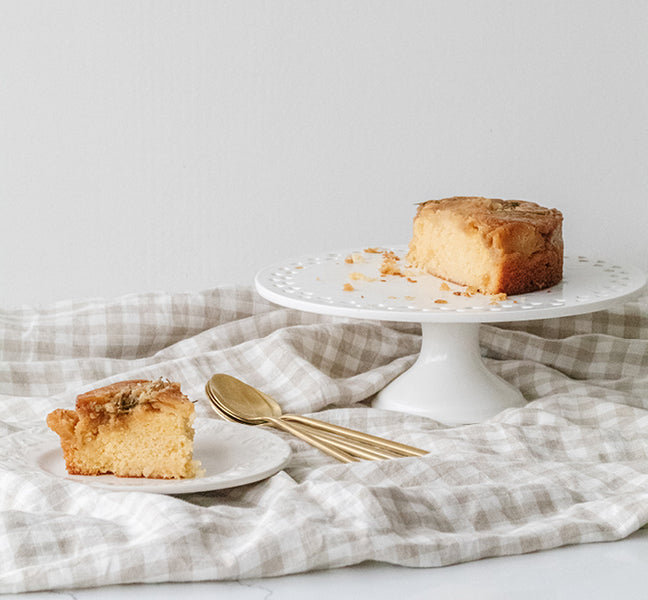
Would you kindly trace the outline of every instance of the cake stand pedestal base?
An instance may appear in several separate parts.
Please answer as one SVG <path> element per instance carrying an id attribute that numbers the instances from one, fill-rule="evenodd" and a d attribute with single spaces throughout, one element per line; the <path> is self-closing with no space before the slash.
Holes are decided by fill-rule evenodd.
<path id="1" fill-rule="evenodd" d="M 378 394 L 372 405 L 376 408 L 392 410 L 425 416 L 447 425 L 458 425 L 482 422 L 508 408 L 524 406 L 527 402 L 518 390 L 488 370 L 481 357 L 479 343 L 479 323 L 442 323 L 428 322 L 422 324 L 422 344 L 419 357 L 412 367 L 389 384 Z"/>

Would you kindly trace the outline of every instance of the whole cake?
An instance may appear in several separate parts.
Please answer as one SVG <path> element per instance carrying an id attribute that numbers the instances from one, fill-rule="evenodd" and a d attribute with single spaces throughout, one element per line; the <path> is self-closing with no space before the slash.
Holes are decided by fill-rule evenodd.
<path id="1" fill-rule="evenodd" d="M 546 288 L 561 282 L 563 265 L 562 215 L 558 210 L 544 207 L 529 201 L 491 199 L 480 197 L 454 197 L 426 202 L 419 205 L 414 221 L 413 234 L 406 260 L 412 266 L 452 282 L 471 287 L 482 293 L 516 295 Z"/>
<path id="2" fill-rule="evenodd" d="M 76 401 L 76 410 L 57 409 L 47 416 L 47 425 L 59 435 L 67 471 L 71 474 L 86 475 L 113 474 L 120 477 L 140 477 L 170 479 L 194 477 L 200 474 L 200 463 L 193 459 L 193 423 L 195 415 L 194 404 L 180 391 L 180 384 L 161 380 L 156 381 L 134 380 L 120 382 L 79 395 Z"/>

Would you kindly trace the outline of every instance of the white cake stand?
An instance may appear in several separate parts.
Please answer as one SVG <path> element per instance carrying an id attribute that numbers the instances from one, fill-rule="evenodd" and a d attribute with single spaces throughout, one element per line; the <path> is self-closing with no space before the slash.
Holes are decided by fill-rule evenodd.
<path id="1" fill-rule="evenodd" d="M 632 296 L 646 284 L 646 275 L 638 269 L 579 256 L 565 258 L 564 277 L 561 283 L 549 289 L 520 296 L 511 296 L 503 300 L 480 294 L 469 295 L 465 288 L 405 267 L 404 260 L 396 262 L 404 276 L 381 276 L 379 270 L 383 260 L 383 254 L 354 249 L 302 257 L 269 266 L 258 273 L 255 279 L 256 288 L 263 297 L 280 305 L 305 311 L 351 318 L 422 323 L 422 346 L 418 359 L 412 367 L 385 387 L 372 403 L 374 407 L 423 415 L 449 425 L 482 422 L 507 408 L 525 405 L 525 401 L 520 392 L 488 370 L 482 361 L 479 344 L 479 324 L 521 321 L 569 316 L 602 310 Z M 380 251 L 392 251 L 400 258 L 407 252 L 404 247 L 383 246 Z"/>

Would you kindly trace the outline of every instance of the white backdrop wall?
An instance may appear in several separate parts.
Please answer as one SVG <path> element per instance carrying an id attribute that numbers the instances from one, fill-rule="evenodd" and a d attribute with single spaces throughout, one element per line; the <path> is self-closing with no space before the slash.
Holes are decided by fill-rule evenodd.
<path id="1" fill-rule="evenodd" d="M 270 262 L 303 254 L 357 246 L 408 242 L 415 203 L 432 198 L 466 194 L 525 199 L 560 208 L 565 214 L 566 251 L 648 267 L 648 1 L 355 1 L 351 0 L 203 1 L 87 1 L 0 0 L 0 305 L 39 304 L 69 298 L 118 295 L 149 290 L 198 290 L 226 283 L 251 283 L 255 272 Z"/>

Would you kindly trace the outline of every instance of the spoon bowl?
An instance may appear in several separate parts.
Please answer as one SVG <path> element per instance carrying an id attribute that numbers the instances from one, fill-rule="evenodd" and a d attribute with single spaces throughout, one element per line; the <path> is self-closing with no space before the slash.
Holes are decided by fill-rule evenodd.
<path id="1" fill-rule="evenodd" d="M 256 421 L 274 417 L 279 418 L 282 414 L 281 408 L 273 399 L 257 389 L 231 376 L 224 374 L 215 374 L 207 384 L 213 396 L 217 398 L 220 405 L 230 414 L 234 415 L 239 419 L 247 421 Z"/>
<path id="2" fill-rule="evenodd" d="M 279 406 L 273 401 L 275 408 L 266 403 L 258 390 L 232 377 L 216 375 L 206 385 L 205 389 L 213 408 L 222 419 L 250 425 L 271 425 L 295 436 L 312 445 L 328 455 L 342 462 L 348 463 L 357 461 L 358 459 L 336 446 L 305 430 L 297 424 L 285 422 L 273 415 L 277 411 L 281 414 Z M 260 414 L 251 414 L 250 406 L 258 406 Z M 236 399 L 232 402 L 223 402 L 222 398 Z M 232 410 L 231 404 L 235 406 L 238 410 Z M 238 386 L 242 386 L 239 392 Z"/>

